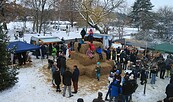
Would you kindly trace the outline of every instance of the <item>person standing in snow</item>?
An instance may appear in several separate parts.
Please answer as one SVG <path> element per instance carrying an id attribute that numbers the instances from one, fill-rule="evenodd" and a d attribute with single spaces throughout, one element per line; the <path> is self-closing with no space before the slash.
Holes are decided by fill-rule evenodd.
<path id="1" fill-rule="evenodd" d="M 55 80 L 53 76 L 53 74 L 56 70 L 57 66 L 55 62 L 53 62 L 53 64 L 51 68 L 52 76 L 52 85 L 55 86 L 54 82 Z"/>
<path id="2" fill-rule="evenodd" d="M 163 79 L 164 79 L 166 68 L 166 64 L 164 59 L 164 57 L 158 65 L 160 69 L 160 78 Z"/>
<path id="3" fill-rule="evenodd" d="M 57 87 L 56 88 L 56 92 L 61 92 L 60 87 L 61 81 L 60 72 L 58 67 L 56 67 L 56 70 L 53 74 L 53 78 Z"/>
<path id="4" fill-rule="evenodd" d="M 66 58 L 64 54 L 62 53 L 59 58 L 60 58 L 60 68 L 61 74 L 62 76 L 66 68 Z"/>
<path id="5" fill-rule="evenodd" d="M 97 65 L 95 70 L 96 72 L 96 77 L 99 82 L 100 79 L 100 73 L 101 69 L 100 62 L 97 62 Z"/>
<path id="6" fill-rule="evenodd" d="M 170 83 L 173 83 L 173 66 L 170 71 Z"/>
<path id="7" fill-rule="evenodd" d="M 69 68 L 66 68 L 66 70 L 63 74 L 63 80 L 64 88 L 63 93 L 63 97 L 65 97 L 66 91 L 66 90 L 68 87 L 69 97 L 72 97 L 73 96 L 71 92 L 71 86 L 72 74 L 69 70 Z"/>
<path id="8" fill-rule="evenodd" d="M 111 91 L 110 94 L 111 92 L 110 97 L 111 95 L 109 102 L 113 102 L 112 101 L 114 97 L 114 102 L 118 102 L 119 96 L 122 92 L 122 88 L 120 84 L 120 81 L 121 77 L 119 76 L 117 76 L 115 80 L 111 83 L 109 87 Z"/>
<path id="9" fill-rule="evenodd" d="M 141 79 L 141 85 L 142 85 L 147 82 L 147 77 L 145 69 L 143 68 L 141 71 L 141 76 L 140 81 Z"/>
<path id="10" fill-rule="evenodd" d="M 156 66 L 153 66 L 151 70 L 151 82 L 149 83 L 154 84 L 155 84 L 156 78 L 157 69 Z"/>
<path id="11" fill-rule="evenodd" d="M 166 92 L 165 92 L 167 97 L 164 99 L 164 102 L 170 102 L 168 101 L 169 99 L 169 98 L 173 97 L 173 83 L 169 83 L 166 87 Z"/>
<path id="12" fill-rule="evenodd" d="M 83 28 L 81 32 L 80 33 L 82 37 L 82 39 L 84 39 L 86 34 L 86 32 L 84 28 Z"/>
<path id="13" fill-rule="evenodd" d="M 100 92 L 98 92 L 98 98 L 96 98 L 91 102 L 106 102 L 103 100 L 102 99 L 103 94 Z"/>
<path id="14" fill-rule="evenodd" d="M 74 90 L 75 91 L 71 93 L 77 93 L 78 89 L 78 82 L 80 73 L 78 68 L 75 64 L 74 66 L 74 69 L 72 77 L 73 84 Z"/>
<path id="15" fill-rule="evenodd" d="M 55 61 L 56 57 L 56 55 L 57 51 L 55 47 L 52 48 L 52 53 L 53 61 Z"/>

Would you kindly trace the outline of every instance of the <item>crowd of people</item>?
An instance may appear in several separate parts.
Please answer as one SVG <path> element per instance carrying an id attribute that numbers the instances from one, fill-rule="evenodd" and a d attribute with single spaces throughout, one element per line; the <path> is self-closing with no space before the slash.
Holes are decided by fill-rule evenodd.
<path id="1" fill-rule="evenodd" d="M 170 82 L 166 88 L 166 93 L 167 97 L 162 101 L 167 102 L 171 102 L 173 95 L 173 68 L 172 66 L 173 62 L 173 58 L 170 53 L 165 60 L 161 53 L 157 53 L 155 57 L 149 50 L 140 51 L 135 47 L 125 46 L 114 48 L 110 46 L 107 48 L 103 48 L 100 46 L 96 49 L 93 43 L 94 38 L 93 35 L 94 34 L 91 28 L 88 33 L 89 47 L 86 52 L 87 56 L 93 60 L 95 53 L 99 55 L 99 59 L 103 61 L 103 53 L 107 54 L 106 55 L 106 60 L 110 60 L 114 61 L 114 67 L 110 71 L 108 78 L 109 84 L 107 93 L 105 93 L 105 97 L 103 101 L 103 93 L 99 92 L 98 94 L 98 98 L 94 99 L 93 102 L 102 102 L 107 101 L 112 102 L 112 101 L 116 102 L 120 101 L 121 102 L 130 102 L 132 99 L 132 95 L 138 87 L 137 81 L 138 77 L 140 80 L 140 84 L 143 85 L 147 83 L 147 79 L 150 79 L 150 84 L 156 84 L 156 77 L 160 77 L 160 79 L 170 78 Z M 78 84 L 80 72 L 77 65 L 73 65 L 73 70 L 71 71 L 66 65 L 66 53 L 68 48 L 69 54 L 69 58 L 71 51 L 74 51 L 74 43 L 78 42 L 77 50 L 80 51 L 81 45 L 86 44 L 85 39 L 86 32 L 84 28 L 81 32 L 82 40 L 81 38 L 79 42 L 76 38 L 74 42 L 70 41 L 67 46 L 64 41 L 62 44 L 54 43 L 46 44 L 40 43 L 41 53 L 39 49 L 35 51 L 36 58 L 39 58 L 39 55 L 42 59 L 47 58 L 48 60 L 48 68 L 51 69 L 52 75 L 52 85 L 56 87 L 56 92 L 60 92 L 63 91 L 61 95 L 66 96 L 66 91 L 68 87 L 69 98 L 70 97 L 78 92 Z M 32 61 L 29 55 L 26 51 L 17 55 L 19 60 L 19 64 L 21 65 L 26 63 L 26 61 Z M 101 73 L 101 62 L 97 62 L 95 70 L 96 74 L 96 77 L 99 82 Z M 79 98 L 76 102 L 84 102 L 83 98 Z M 75 91 L 72 92 L 71 89 L 72 84 Z M 61 90 L 61 83 L 64 85 L 63 90 Z M 48 59 L 52 55 L 53 60 Z"/>
<path id="2" fill-rule="evenodd" d="M 150 84 L 155 84 L 156 82 L 156 77 L 160 77 L 160 79 L 169 78 L 170 78 L 170 83 L 167 87 L 167 91 L 166 92 L 167 96 L 164 100 L 164 102 L 169 102 L 172 93 L 169 91 L 173 81 L 173 70 L 172 65 L 173 59 L 171 55 L 168 55 L 166 59 L 165 60 L 163 56 L 161 53 L 157 53 L 157 56 L 155 56 L 148 50 L 139 51 L 137 48 L 133 47 L 126 46 L 114 48 L 108 47 L 109 48 L 104 48 L 100 47 L 100 46 L 96 49 L 91 39 L 89 43 L 89 47 L 86 53 L 91 59 L 94 58 L 94 51 L 98 54 L 100 59 L 103 59 L 102 53 L 106 53 L 106 59 L 109 60 L 113 60 L 115 63 L 115 65 L 112 69 L 109 74 L 108 81 L 109 79 L 109 85 L 108 90 L 106 94 L 105 100 L 111 102 L 114 100 L 114 102 L 128 102 L 133 99 L 132 98 L 132 94 L 134 93 L 138 86 L 137 81 L 138 78 L 140 78 L 140 84 L 143 85 L 147 83 L 147 79 L 150 79 Z M 69 92 L 69 97 L 73 96 L 72 95 L 71 92 L 71 80 L 72 80 L 74 88 L 74 93 L 77 93 L 78 88 L 78 84 L 79 70 L 75 64 L 74 69 L 77 69 L 72 73 L 70 72 L 68 68 L 66 68 L 65 61 L 66 59 L 64 55 L 65 55 L 62 50 L 62 52 L 56 56 L 57 62 L 57 70 L 51 72 L 53 73 L 55 72 L 58 74 L 52 76 L 53 80 L 57 78 L 62 75 L 63 83 L 64 85 L 63 96 L 65 96 L 66 90 L 67 87 Z M 100 74 L 101 67 L 100 62 L 97 62 L 96 69 L 95 68 L 96 73 L 96 77 L 99 82 L 100 78 L 101 72 Z M 77 41 L 78 40 L 74 41 L 79 43 L 78 46 L 78 51 L 80 51 L 81 44 L 85 43 L 84 39 L 86 35 L 81 33 L 83 40 L 82 38 L 79 42 Z M 74 49 L 74 42 L 70 42 L 68 47 L 72 52 Z M 57 88 L 57 92 L 60 92 L 59 83 L 56 82 Z M 98 98 L 100 100 L 102 95 L 102 94 L 99 93 Z M 83 99 L 79 99 L 79 102 L 83 102 Z M 93 100 L 93 102 L 101 102 L 103 101 L 99 101 Z M 126 72 L 126 70 L 130 70 L 130 72 Z M 78 76 L 74 79 L 74 75 Z M 75 79 L 77 80 L 75 81 L 73 80 Z M 61 82 L 61 80 L 58 81 Z M 61 72 L 56 72 L 59 71 Z"/>

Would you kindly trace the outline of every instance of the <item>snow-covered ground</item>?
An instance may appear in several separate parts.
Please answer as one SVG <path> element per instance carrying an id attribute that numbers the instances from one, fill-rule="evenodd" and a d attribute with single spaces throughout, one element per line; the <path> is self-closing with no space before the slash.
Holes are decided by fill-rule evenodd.
<path id="1" fill-rule="evenodd" d="M 46 75 L 41 71 L 40 70 L 44 67 L 42 66 L 47 65 L 47 60 L 45 59 L 43 60 L 37 59 L 33 56 L 32 60 L 33 60 L 32 64 L 27 66 L 28 67 L 24 66 L 19 70 L 19 76 L 18 74 L 19 81 L 15 86 L 2 92 L 0 92 L 0 102 L 76 102 L 78 98 L 83 98 L 85 102 L 92 102 L 93 99 L 97 97 L 97 92 L 100 91 L 103 93 L 103 98 L 105 97 L 107 90 L 107 82 L 106 77 L 108 76 L 102 76 L 102 77 L 101 81 L 106 83 L 105 84 L 101 84 L 101 82 L 93 81 L 93 88 L 88 87 L 86 86 L 90 86 L 91 83 L 87 83 L 87 81 L 83 80 L 79 80 L 79 92 L 72 97 L 71 98 L 65 97 L 62 96 L 62 93 L 56 93 L 54 88 L 51 86 L 51 82 L 46 80 Z M 139 82 L 139 78 L 138 81 L 138 85 L 139 85 L 136 91 L 133 95 L 133 102 L 156 102 L 166 97 L 165 92 L 166 85 L 169 83 L 169 79 L 161 79 L 157 77 L 157 80 L 155 85 L 151 85 L 150 82 L 149 84 L 150 80 L 149 78 L 148 81 L 146 89 L 146 93 L 145 95 L 143 94 L 144 86 L 140 85 Z M 59 38 L 63 37 L 66 39 L 80 37 L 79 31 L 75 31 L 71 32 L 70 33 L 68 37 L 65 32 L 62 31 L 58 32 L 58 31 L 51 34 L 58 36 Z M 10 27 L 9 34 L 12 41 L 14 38 L 13 32 L 14 34 L 13 27 L 15 25 L 11 25 Z M 26 34 L 24 35 L 24 39 L 28 42 L 30 42 L 30 38 L 31 34 Z M 100 85 L 104 86 L 102 87 L 98 90 L 93 90 L 98 87 Z M 88 80 L 97 80 L 95 79 L 85 79 Z M 68 92 L 65 94 L 68 95 Z"/>

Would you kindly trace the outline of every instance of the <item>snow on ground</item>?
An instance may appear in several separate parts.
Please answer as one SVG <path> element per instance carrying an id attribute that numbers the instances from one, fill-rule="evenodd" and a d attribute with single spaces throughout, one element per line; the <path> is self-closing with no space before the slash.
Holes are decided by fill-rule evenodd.
<path id="1" fill-rule="evenodd" d="M 86 89 L 88 88 L 86 87 L 90 85 L 86 83 L 85 84 L 85 80 L 80 80 L 79 82 L 80 84 L 84 83 L 83 85 L 79 85 L 79 93 L 75 94 L 73 97 L 69 98 L 68 97 L 68 92 L 66 93 L 66 97 L 64 97 L 63 98 L 62 93 L 57 93 L 55 92 L 55 88 L 52 88 L 51 83 L 52 82 L 48 82 L 45 78 L 46 77 L 40 70 L 43 66 L 47 64 L 47 60 L 45 58 L 43 61 L 39 59 L 35 59 L 35 57 L 32 57 L 33 61 L 31 66 L 25 68 L 25 67 L 20 68 L 18 78 L 19 76 L 19 82 L 13 87 L 0 93 L 0 99 L 4 101 L 1 102 L 48 102 L 56 102 L 54 101 L 61 102 L 77 102 L 75 101 L 79 98 L 83 98 L 85 102 L 92 102 L 93 99 L 97 97 L 97 92 L 99 91 L 103 92 L 103 97 L 105 97 L 107 90 L 107 85 L 106 85 L 98 90 L 91 91 L 91 89 Z M 136 91 L 133 95 L 133 102 L 155 102 L 162 99 L 166 97 L 165 94 L 165 88 L 168 83 L 169 83 L 169 79 L 161 79 L 157 77 L 157 79 L 156 84 L 152 86 L 150 83 L 149 85 L 150 79 L 148 79 L 148 82 L 146 91 L 146 95 L 143 94 L 144 86 L 139 84 L 139 78 L 138 80 L 138 84 L 139 86 Z M 94 89 L 94 87 L 98 87 L 99 84 L 95 83 L 97 84 L 91 88 Z M 100 80 L 107 82 L 106 78 L 104 78 Z M 95 80 L 97 79 L 92 79 Z"/>
<path id="2" fill-rule="evenodd" d="M 46 80 L 46 75 L 42 72 L 39 70 L 43 68 L 43 66 L 47 64 L 47 60 L 45 59 L 43 60 L 37 59 L 34 57 L 31 59 L 33 60 L 32 65 L 28 66 L 24 66 L 20 68 L 18 78 L 19 78 L 19 82 L 13 87 L 2 92 L 0 92 L 0 98 L 1 102 L 56 102 L 76 102 L 78 98 L 83 98 L 85 102 L 92 102 L 93 99 L 97 97 L 97 92 L 99 91 L 103 92 L 103 98 L 105 97 L 107 90 L 107 84 L 102 84 L 102 87 L 98 90 L 94 90 L 99 86 L 101 82 L 93 81 L 94 79 L 79 80 L 80 85 L 79 86 L 79 93 L 75 94 L 72 98 L 67 98 L 68 92 L 66 93 L 66 97 L 62 97 L 62 93 L 57 93 L 55 92 L 55 88 L 52 88 L 51 83 L 51 82 Z M 145 87 L 139 84 L 139 78 L 138 81 L 138 85 L 139 85 L 136 91 L 133 95 L 133 102 L 156 102 L 166 97 L 165 92 L 166 85 L 169 83 L 169 79 L 164 79 L 164 80 L 157 77 L 157 79 L 156 84 L 152 86 L 150 83 L 149 85 L 150 79 L 148 79 L 147 87 L 145 96 L 143 93 L 144 88 Z M 51 34 L 58 36 L 59 38 L 63 37 L 66 39 L 78 37 L 80 37 L 79 31 L 74 30 L 73 32 L 70 32 L 69 37 L 65 32 L 61 31 L 63 32 L 58 31 Z M 11 24 L 10 26 L 9 35 L 12 41 L 13 39 L 14 41 L 14 31 L 12 28 L 15 26 Z M 30 38 L 33 34 L 25 34 L 24 36 L 24 40 L 28 42 L 30 42 Z M 107 83 L 107 76 L 101 76 L 105 78 L 101 79 L 101 80 Z M 89 82 L 87 81 L 93 82 L 92 88 L 87 86 L 91 86 Z M 114 45 L 116 47 L 121 45 Z M 23 38 L 19 39 L 23 41 Z"/>

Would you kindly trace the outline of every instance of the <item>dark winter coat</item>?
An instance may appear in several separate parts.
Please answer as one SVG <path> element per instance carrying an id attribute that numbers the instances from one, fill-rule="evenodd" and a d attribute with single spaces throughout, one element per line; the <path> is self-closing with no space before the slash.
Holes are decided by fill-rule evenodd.
<path id="1" fill-rule="evenodd" d="M 139 80 L 143 81 L 146 80 L 147 76 L 146 78 L 146 73 L 144 69 L 142 69 L 141 72 L 141 79 Z"/>
<path id="2" fill-rule="evenodd" d="M 126 80 L 122 87 L 122 94 L 125 95 L 130 95 L 135 92 L 136 88 L 137 90 L 138 85 L 135 80 L 128 80 L 127 82 Z"/>
<path id="3" fill-rule="evenodd" d="M 121 49 L 118 47 L 116 50 L 118 55 L 121 51 Z"/>
<path id="4" fill-rule="evenodd" d="M 46 48 L 45 45 L 41 45 L 42 56 L 43 54 L 44 56 L 46 52 Z"/>
<path id="5" fill-rule="evenodd" d="M 163 61 L 159 63 L 158 66 L 160 69 L 161 70 L 166 70 L 166 63 Z"/>
<path id="6" fill-rule="evenodd" d="M 72 81 L 77 82 L 78 82 L 79 77 L 80 73 L 78 68 L 75 68 L 73 72 L 72 79 Z"/>
<path id="7" fill-rule="evenodd" d="M 63 74 L 63 84 L 66 86 L 71 86 L 72 74 L 70 71 L 65 71 Z"/>
<path id="8" fill-rule="evenodd" d="M 60 64 L 61 68 L 64 68 L 65 70 L 66 66 L 66 58 L 63 56 L 61 56 L 60 59 Z"/>
<path id="9" fill-rule="evenodd" d="M 114 49 L 112 52 L 112 60 L 115 60 L 116 58 L 116 51 Z"/>
<path id="10" fill-rule="evenodd" d="M 169 83 L 171 84 L 168 84 L 166 88 L 166 92 L 165 92 L 167 96 L 167 98 L 173 97 L 173 83 Z"/>
<path id="11" fill-rule="evenodd" d="M 97 98 L 92 101 L 93 102 L 106 102 L 100 98 Z"/>
<path id="12" fill-rule="evenodd" d="M 83 29 L 80 34 L 81 34 L 82 38 L 83 37 L 86 35 L 86 31 Z"/>
<path id="13" fill-rule="evenodd" d="M 58 85 L 61 83 L 60 71 L 56 71 L 53 73 L 53 77 L 55 81 L 55 84 Z"/>
<path id="14" fill-rule="evenodd" d="M 136 63 L 136 57 L 134 53 L 131 53 L 130 56 L 130 61 Z"/>

